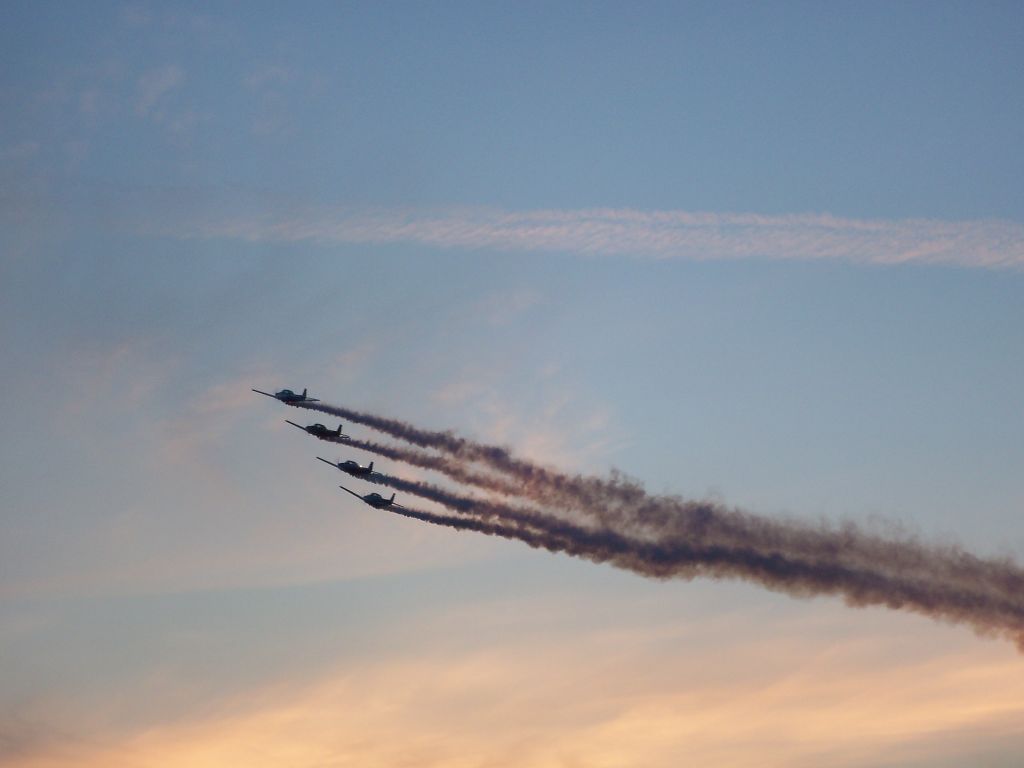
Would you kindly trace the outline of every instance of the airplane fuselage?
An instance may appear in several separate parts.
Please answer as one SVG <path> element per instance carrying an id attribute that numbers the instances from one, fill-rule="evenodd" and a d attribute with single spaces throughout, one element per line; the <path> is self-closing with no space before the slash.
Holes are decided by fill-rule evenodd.
<path id="1" fill-rule="evenodd" d="M 393 493 L 390 498 L 386 499 L 376 492 L 365 495 L 361 495 L 344 486 L 340 486 L 341 489 L 354 496 L 375 509 L 389 509 L 391 508 L 402 509 L 401 505 L 395 504 L 395 494 Z"/>
<path id="2" fill-rule="evenodd" d="M 320 402 L 317 399 L 308 397 L 306 389 L 300 394 L 295 393 L 289 389 L 285 389 L 275 393 L 266 392 L 253 388 L 252 391 L 272 397 L 286 404 L 292 404 L 302 402 Z"/>
<path id="3" fill-rule="evenodd" d="M 354 462 L 345 462 L 344 465 L 339 465 L 339 469 L 353 476 L 360 477 L 369 475 L 372 471 L 372 467 L 363 467 Z"/>
<path id="4" fill-rule="evenodd" d="M 350 439 L 349 436 L 342 434 L 342 427 L 341 425 L 335 430 L 330 429 L 319 423 L 303 426 L 295 422 L 288 420 L 284 420 L 289 424 L 296 427 L 317 438 L 322 440 L 334 442 Z"/>
<path id="5" fill-rule="evenodd" d="M 362 466 L 353 460 L 347 460 L 343 462 L 332 462 L 317 456 L 318 459 L 354 477 L 366 477 L 373 473 L 373 462 L 368 466 Z"/>

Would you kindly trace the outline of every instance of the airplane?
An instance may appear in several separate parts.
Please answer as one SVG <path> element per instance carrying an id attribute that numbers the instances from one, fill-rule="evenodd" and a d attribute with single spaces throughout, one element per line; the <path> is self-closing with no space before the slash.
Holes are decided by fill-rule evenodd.
<path id="1" fill-rule="evenodd" d="M 371 461 L 369 465 L 365 467 L 352 460 L 348 460 L 344 462 L 331 462 L 318 456 L 316 458 L 334 467 L 355 477 L 363 477 L 371 475 L 373 471 L 373 462 Z"/>
<path id="2" fill-rule="evenodd" d="M 284 389 L 274 394 L 255 389 L 253 387 L 252 391 L 272 397 L 281 401 L 287 404 L 291 404 L 301 402 L 321 402 L 317 399 L 308 397 L 307 394 L 308 389 L 304 389 L 301 395 L 295 393 L 288 389 Z"/>
<path id="3" fill-rule="evenodd" d="M 390 509 L 392 508 L 403 509 L 402 505 L 394 503 L 395 495 L 394 492 L 389 500 L 384 498 L 377 492 L 362 496 L 351 490 L 343 486 L 338 486 L 342 489 L 376 509 Z"/>
<path id="4" fill-rule="evenodd" d="M 340 424 L 336 431 L 326 428 L 323 424 L 317 423 L 304 427 L 287 419 L 286 422 L 322 440 L 336 441 L 339 440 L 350 440 L 350 436 L 342 434 L 342 424 Z"/>

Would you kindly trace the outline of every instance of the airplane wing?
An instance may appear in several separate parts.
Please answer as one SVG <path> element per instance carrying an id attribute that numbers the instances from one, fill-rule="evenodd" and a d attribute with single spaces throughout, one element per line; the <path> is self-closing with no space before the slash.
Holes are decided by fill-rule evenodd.
<path id="1" fill-rule="evenodd" d="M 320 399 L 312 398 L 308 397 L 301 401 L 302 402 L 320 402 Z"/>
<path id="2" fill-rule="evenodd" d="M 330 465 L 335 468 L 337 468 L 337 464 L 334 463 L 322 458 L 322 457 L 317 456 L 316 458 Z"/>
<path id="3" fill-rule="evenodd" d="M 257 393 L 263 394 L 267 396 L 274 397 L 275 397 L 276 400 L 276 396 L 270 393 L 259 390 L 253 388 L 251 391 L 253 391 Z"/>
<path id="4" fill-rule="evenodd" d="M 285 420 L 287 424 L 288 423 L 294 426 L 303 430 L 304 431 L 306 431 L 306 428 L 296 423 L 289 420 Z"/>
<path id="5" fill-rule="evenodd" d="M 362 501 L 363 501 L 363 497 L 355 492 L 343 486 L 339 486 L 339 487 Z"/>
<path id="6" fill-rule="evenodd" d="M 393 502 L 389 507 L 389 508 L 394 509 L 405 509 L 407 508 L 403 505 L 396 503 Z"/>

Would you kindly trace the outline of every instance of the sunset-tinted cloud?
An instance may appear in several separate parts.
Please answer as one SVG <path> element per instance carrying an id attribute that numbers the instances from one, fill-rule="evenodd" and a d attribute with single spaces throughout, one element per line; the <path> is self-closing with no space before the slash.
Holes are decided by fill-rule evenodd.
<path id="1" fill-rule="evenodd" d="M 216 766 L 413 765 L 423 768 L 488 765 L 497 768 L 552 768 L 565 765 L 617 766 L 638 764 L 659 768 L 678 766 L 681 754 L 696 764 L 752 768 L 763 766 L 861 768 L 890 764 L 923 765 L 947 757 L 966 761 L 990 748 L 1008 750 L 1024 745 L 1018 690 L 1024 682 L 1019 663 L 994 646 L 968 654 L 954 649 L 907 658 L 905 643 L 848 641 L 817 650 L 794 634 L 785 642 L 730 640 L 700 648 L 694 642 L 700 633 L 682 626 L 561 633 L 549 640 L 519 637 L 468 651 L 444 647 L 439 633 L 462 622 L 456 614 L 440 617 L 418 633 L 421 649 L 413 655 L 387 653 L 352 665 L 330 669 L 313 678 L 244 691 L 208 711 L 150 728 L 116 732 L 85 742 L 40 738 L 7 756 L 11 768 L 56 768 L 60 766 Z M 475 606 L 471 613 L 480 621 L 518 606 Z M 715 662 L 725 652 L 731 660 L 727 667 Z M 688 653 L 673 653 L 682 644 Z"/>

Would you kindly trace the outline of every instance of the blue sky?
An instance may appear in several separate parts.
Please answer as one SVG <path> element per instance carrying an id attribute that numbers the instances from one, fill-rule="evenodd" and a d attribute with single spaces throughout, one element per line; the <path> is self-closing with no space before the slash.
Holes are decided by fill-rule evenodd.
<path id="1" fill-rule="evenodd" d="M 311 4 L 296 12 L 273 4 L 205 7 L 15 5 L 4 33 L 4 93 L 20 107 L 4 128 L 6 141 L 47 144 L 39 162 L 59 177 L 68 167 L 60 143 L 86 142 L 73 176 L 97 182 L 167 187 L 236 185 L 254 195 L 280 190 L 290 201 L 496 205 L 523 208 L 599 206 L 774 213 L 827 211 L 853 217 L 1020 218 L 1019 158 L 1013 150 L 1024 114 L 1019 91 L 1021 18 L 1015 4 L 869 3 L 830 8 L 813 3 L 767 8 L 759 4 L 647 4 L 634 12 L 614 4 L 445 4 L 441 7 Z"/>
<path id="2" fill-rule="evenodd" d="M 248 388 L 305 388 L 329 401 L 466 433 L 571 471 L 625 470 L 655 492 L 718 499 L 764 515 L 901 528 L 990 555 L 1024 559 L 1024 409 L 1024 194 L 1019 136 L 1024 135 L 1024 13 L 1016 3 L 551 4 L 13 4 L 0 35 L 0 351 L 9 397 L 0 404 L 0 760 L 15 765 L 679 765 L 841 765 L 1010 765 L 1023 746 L 1024 677 L 1013 646 L 898 612 L 847 609 L 836 599 L 797 601 L 740 583 L 658 582 L 484 537 L 442 531 L 349 505 L 317 456 L 325 448 L 282 423 L 291 413 Z"/>

